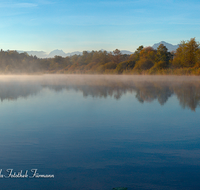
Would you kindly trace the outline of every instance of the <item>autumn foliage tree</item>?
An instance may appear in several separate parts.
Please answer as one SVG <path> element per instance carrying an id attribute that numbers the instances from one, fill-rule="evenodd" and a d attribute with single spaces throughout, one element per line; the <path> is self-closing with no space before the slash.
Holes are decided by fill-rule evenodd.
<path id="1" fill-rule="evenodd" d="M 155 71 L 168 68 L 169 66 L 169 62 L 172 57 L 172 55 L 169 51 L 168 53 L 168 49 L 162 44 L 161 43 L 158 47 L 156 52 L 155 63 L 152 69 L 150 70 L 154 71 L 153 70 Z"/>
<path id="2" fill-rule="evenodd" d="M 176 51 L 173 61 L 173 65 L 175 68 L 186 67 L 194 67 L 195 65 L 199 60 L 199 43 L 196 42 L 195 38 L 191 38 L 190 40 L 186 42 L 184 41 L 183 40 Z"/>
<path id="3" fill-rule="evenodd" d="M 147 70 L 154 66 L 156 55 L 156 50 L 155 50 L 151 47 L 145 47 L 147 48 L 143 48 L 140 52 L 139 55 L 139 59 L 136 63 L 134 69 L 137 70 Z"/>

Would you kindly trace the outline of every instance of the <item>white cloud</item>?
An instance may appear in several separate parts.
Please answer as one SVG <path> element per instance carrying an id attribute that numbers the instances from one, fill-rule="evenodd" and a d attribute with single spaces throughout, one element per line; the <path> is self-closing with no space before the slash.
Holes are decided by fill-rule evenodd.
<path id="1" fill-rule="evenodd" d="M 16 3 L 18 4 L 14 4 L 14 6 L 22 8 L 36 7 L 39 5 L 32 3 Z"/>
<path id="2" fill-rule="evenodd" d="M 37 7 L 38 5 L 39 4 L 31 3 L 12 3 L 14 4 L 6 3 L 0 3 L 0 8 L 28 8 Z"/>

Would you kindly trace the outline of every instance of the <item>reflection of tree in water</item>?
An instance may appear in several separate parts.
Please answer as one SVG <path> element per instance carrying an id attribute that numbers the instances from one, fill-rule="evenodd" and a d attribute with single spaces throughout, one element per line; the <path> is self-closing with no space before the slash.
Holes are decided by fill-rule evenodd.
<path id="1" fill-rule="evenodd" d="M 183 81 L 185 82 L 177 81 L 167 81 L 152 80 L 150 81 L 146 80 L 140 81 L 131 79 L 129 80 L 122 80 L 119 78 L 115 79 L 111 78 L 106 80 L 101 78 L 97 80 L 81 80 L 74 82 L 73 78 L 67 81 L 63 80 L 43 81 L 45 80 L 37 81 L 24 81 L 20 80 L 6 81 L 0 81 L 0 95 L 1 101 L 6 99 L 11 100 L 9 99 L 15 100 L 20 97 L 27 98 L 32 95 L 36 95 L 43 89 L 49 89 L 58 92 L 64 90 L 68 91 L 73 90 L 78 92 L 82 92 L 83 96 L 86 97 L 90 96 L 98 98 L 102 98 L 113 97 L 118 100 L 126 93 L 135 93 L 138 101 L 142 102 L 151 102 L 157 100 L 163 106 L 167 101 L 173 94 L 177 96 L 178 100 L 180 101 L 180 105 L 184 108 L 188 108 L 194 111 L 200 104 L 200 81 Z"/>
<path id="2" fill-rule="evenodd" d="M 126 94 L 129 90 L 125 87 L 123 88 L 108 86 L 84 86 L 86 87 L 82 87 L 78 89 L 81 90 L 83 92 L 83 96 L 85 97 L 89 96 L 103 98 L 101 97 L 106 98 L 110 96 L 110 97 L 114 97 L 116 99 L 120 99 L 122 95 Z"/>
<path id="3" fill-rule="evenodd" d="M 141 83 L 136 85 L 136 93 L 137 91 L 136 97 L 142 104 L 144 101 L 151 102 L 156 99 L 157 99 L 160 104 L 163 105 L 167 102 L 168 98 L 173 94 L 173 92 L 166 84 L 162 84 L 146 82 L 145 83 Z"/>
<path id="4" fill-rule="evenodd" d="M 67 86 L 61 85 L 51 86 L 53 85 L 47 86 L 48 85 L 42 86 L 53 90 L 57 91 L 62 91 L 63 89 L 67 90 L 71 90 L 80 91 L 83 93 L 83 97 L 87 97 L 90 96 L 100 98 L 114 97 L 115 99 L 119 99 L 125 94 L 128 92 L 131 92 L 135 89 L 132 87 L 126 86 L 122 86 L 120 87 L 116 85 L 110 85 L 106 86 L 106 84 L 104 85 L 89 85 L 91 86 L 85 85 L 74 85 Z"/>
<path id="5" fill-rule="evenodd" d="M 200 104 L 200 84 L 188 83 L 186 84 L 182 84 L 174 87 L 174 92 L 177 96 L 180 102 L 180 104 L 183 108 L 187 107 L 194 111 Z"/>
<path id="6" fill-rule="evenodd" d="M 174 82 L 176 83 L 167 83 L 151 82 L 153 83 L 147 82 L 149 83 L 137 84 L 136 91 L 137 91 L 136 98 L 141 102 L 150 102 L 157 99 L 160 104 L 163 105 L 167 102 L 168 98 L 172 96 L 174 94 L 176 95 L 179 101 L 181 106 L 184 108 L 189 108 L 194 111 L 198 107 L 196 106 L 200 106 L 200 83 L 193 83 L 191 82 L 181 83 Z"/>
<path id="7" fill-rule="evenodd" d="M 15 100 L 21 97 L 22 98 L 26 98 L 30 96 L 31 95 L 35 95 L 39 93 L 41 91 L 42 87 L 38 85 L 33 84 L 29 84 L 11 83 L 5 83 L 7 84 L 0 83 L 0 97 L 1 101 L 8 100 Z"/>
<path id="8" fill-rule="evenodd" d="M 200 104 L 200 86 L 196 85 L 193 83 L 180 84 L 152 82 L 144 82 L 140 83 L 136 83 L 129 86 L 128 85 L 124 86 L 110 85 L 96 85 L 90 86 L 86 85 L 66 86 L 46 86 L 56 91 L 59 91 L 64 89 L 69 90 L 81 91 L 82 92 L 84 97 L 92 96 L 93 97 L 101 98 L 114 97 L 115 99 L 119 99 L 125 94 L 128 92 L 131 93 L 136 92 L 136 97 L 138 101 L 142 103 L 145 102 L 151 102 L 155 100 L 159 100 L 157 101 L 162 105 L 164 105 L 170 97 L 174 94 L 175 94 L 180 102 L 180 105 L 184 108 L 189 108 L 194 111 Z"/>

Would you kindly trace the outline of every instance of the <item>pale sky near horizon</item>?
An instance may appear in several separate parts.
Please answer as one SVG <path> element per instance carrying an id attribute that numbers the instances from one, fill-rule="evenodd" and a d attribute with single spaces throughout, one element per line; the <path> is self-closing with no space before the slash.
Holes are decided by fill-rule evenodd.
<path id="1" fill-rule="evenodd" d="M 200 41 L 200 1 L 196 0 L 123 0 L 83 0 L 85 1 L 77 0 L 70 1 L 68 0 L 35 0 L 29 1 L 23 0 L 0 0 L 0 49 L 6 50 L 8 49 L 12 50 L 37 51 L 42 51 L 49 52 L 55 49 L 61 49 L 66 52 L 89 50 L 97 50 L 104 49 L 110 51 L 116 49 L 134 51 L 139 45 L 150 46 L 161 41 L 165 41 L 172 44 L 177 44 L 181 41 L 196 37 L 196 41 Z"/>

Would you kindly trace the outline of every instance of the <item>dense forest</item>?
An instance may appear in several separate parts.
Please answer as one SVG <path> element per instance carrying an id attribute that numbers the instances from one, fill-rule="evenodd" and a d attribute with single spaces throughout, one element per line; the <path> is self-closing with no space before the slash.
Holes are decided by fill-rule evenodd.
<path id="1" fill-rule="evenodd" d="M 156 50 L 151 47 L 147 47 L 139 46 L 135 52 L 131 55 L 123 54 L 117 49 L 112 52 L 102 51 L 94 51 L 90 52 L 84 51 L 82 55 L 76 55 L 64 57 L 58 56 L 51 58 L 40 59 L 35 56 L 30 56 L 26 53 L 19 53 L 16 51 L 5 51 L 1 50 L 0 55 L 0 74 L 15 74 L 28 73 L 32 74 L 37 73 L 68 73 L 91 74 L 160 74 L 193 75 L 200 75 L 200 44 L 193 38 L 189 39 L 191 40 L 186 41 L 182 41 L 178 48 L 175 52 L 169 52 L 167 48 L 161 43 Z"/>

